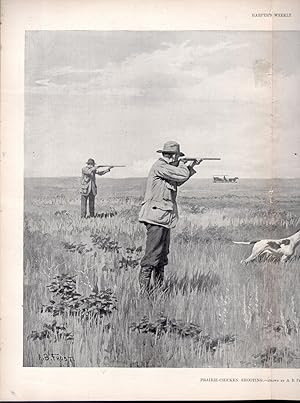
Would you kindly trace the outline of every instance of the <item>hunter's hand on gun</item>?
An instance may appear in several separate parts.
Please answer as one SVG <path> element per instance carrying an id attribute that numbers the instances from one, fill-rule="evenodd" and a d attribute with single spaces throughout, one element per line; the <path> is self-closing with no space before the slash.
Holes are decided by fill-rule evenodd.
<path id="1" fill-rule="evenodd" d="M 101 166 L 97 166 L 96 174 L 101 176 L 107 174 L 105 173 L 109 173 L 114 166 L 108 166 L 106 170 L 100 171 L 97 170 L 102 167 L 104 166 L 102 164 Z"/>
<path id="2" fill-rule="evenodd" d="M 111 171 L 112 168 L 119 167 L 126 167 L 123 165 L 99 165 L 95 168 L 98 170 L 99 168 L 103 168 L 107 167 L 108 168 L 104 171 L 97 172 L 97 171 L 95 172 L 99 175 L 103 175 Z"/>
<path id="3" fill-rule="evenodd" d="M 198 165 L 202 162 L 204 161 L 200 158 L 198 159 L 196 159 L 192 161 L 187 161 L 187 164 L 189 164 L 188 167 L 192 169 L 193 167 L 194 169 L 194 166 Z"/>
<path id="4" fill-rule="evenodd" d="M 113 167 L 114 169 L 114 166 L 109 166 L 107 169 L 108 172 L 110 172 Z"/>
<path id="5" fill-rule="evenodd" d="M 205 157 L 201 158 L 181 158 L 180 161 L 184 162 L 187 166 L 187 167 L 191 169 L 195 166 L 200 164 L 202 162 L 206 160 L 220 160 L 220 158 L 208 158 Z"/>
<path id="6" fill-rule="evenodd" d="M 99 165 L 95 168 L 98 170 L 100 168 L 106 167 L 103 165 Z M 110 170 L 112 168 L 114 168 L 114 166 L 107 166 L 107 169 Z"/>

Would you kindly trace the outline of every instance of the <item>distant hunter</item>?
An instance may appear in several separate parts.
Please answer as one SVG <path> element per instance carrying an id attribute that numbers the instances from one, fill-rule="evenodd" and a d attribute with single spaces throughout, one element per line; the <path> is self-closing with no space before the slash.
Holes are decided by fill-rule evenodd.
<path id="1" fill-rule="evenodd" d="M 196 173 L 193 167 L 203 161 L 201 159 L 185 162 L 178 160 L 184 155 L 180 150 L 180 145 L 174 141 L 168 141 L 164 146 L 162 150 L 158 150 L 162 155 L 154 164 L 150 170 L 147 182 L 145 196 L 139 216 L 139 221 L 145 224 L 147 233 L 146 246 L 145 253 L 141 261 L 139 277 L 139 283 L 142 294 L 151 292 L 151 277 L 153 273 L 154 290 L 161 287 L 164 279 L 164 268 L 168 263 L 168 259 L 170 240 L 170 230 L 176 226 L 178 219 L 178 212 L 176 200 L 177 194 L 177 187 L 186 182 L 190 177 Z"/>
<path id="2" fill-rule="evenodd" d="M 96 174 L 102 176 L 109 172 L 114 167 L 112 166 L 108 167 L 106 170 L 98 171 L 100 166 L 96 166 L 95 160 L 91 158 L 86 162 L 86 166 L 82 168 L 81 187 L 81 218 L 85 218 L 87 215 L 87 204 L 89 204 L 89 216 L 94 218 L 95 214 L 95 199 L 97 192 L 96 178 Z"/>

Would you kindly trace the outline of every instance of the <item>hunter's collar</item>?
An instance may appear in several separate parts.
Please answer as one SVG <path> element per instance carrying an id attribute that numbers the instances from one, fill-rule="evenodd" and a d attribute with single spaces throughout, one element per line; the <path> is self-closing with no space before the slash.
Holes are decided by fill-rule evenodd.
<path id="1" fill-rule="evenodd" d="M 161 157 L 160 156 L 159 160 L 164 162 L 168 164 L 170 163 L 165 159 L 166 158 Z"/>

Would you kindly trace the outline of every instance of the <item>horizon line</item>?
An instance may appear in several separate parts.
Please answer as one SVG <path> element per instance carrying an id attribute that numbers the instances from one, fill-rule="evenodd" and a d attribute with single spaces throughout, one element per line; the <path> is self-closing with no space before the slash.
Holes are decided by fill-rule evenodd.
<path id="1" fill-rule="evenodd" d="M 22 178 L 27 179 L 57 179 L 57 178 L 61 179 L 66 178 L 76 178 L 80 180 L 81 176 L 25 176 Z M 281 179 L 300 179 L 300 175 L 296 177 L 239 177 L 239 179 L 251 179 L 272 180 Z M 129 176 L 127 177 L 121 177 L 105 178 L 101 178 L 101 180 L 110 180 L 131 179 L 147 179 L 147 176 Z M 208 177 L 193 177 L 189 179 L 196 180 L 207 179 L 211 179 L 214 177 L 212 176 Z M 224 176 L 222 175 L 214 175 L 217 176 Z M 225 175 L 228 176 L 232 176 L 230 175 Z"/>

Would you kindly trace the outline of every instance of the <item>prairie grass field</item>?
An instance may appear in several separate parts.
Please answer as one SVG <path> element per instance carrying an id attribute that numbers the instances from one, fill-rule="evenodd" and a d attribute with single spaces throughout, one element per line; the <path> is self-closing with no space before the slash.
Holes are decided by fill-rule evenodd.
<path id="1" fill-rule="evenodd" d="M 291 262 L 285 263 L 265 260 L 243 265 L 239 262 L 250 254 L 252 246 L 232 244 L 231 240 L 245 241 L 266 238 L 282 238 L 290 235 L 300 227 L 300 179 L 261 180 L 245 179 L 236 184 L 215 184 L 209 179 L 192 179 L 179 189 L 178 201 L 180 218 L 178 225 L 171 233 L 171 246 L 164 289 L 156 291 L 149 297 L 139 295 L 138 279 L 139 261 L 143 253 L 145 242 L 145 228 L 137 219 L 145 187 L 145 178 L 98 179 L 98 195 L 96 199 L 96 218 L 80 219 L 79 178 L 26 178 L 25 184 L 24 229 L 24 366 L 117 367 L 221 367 L 226 368 L 257 367 L 300 368 L 300 246 Z"/>

